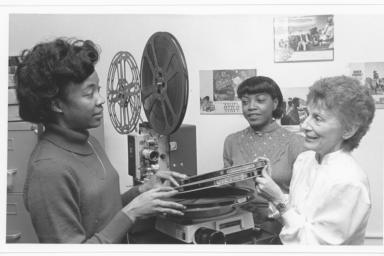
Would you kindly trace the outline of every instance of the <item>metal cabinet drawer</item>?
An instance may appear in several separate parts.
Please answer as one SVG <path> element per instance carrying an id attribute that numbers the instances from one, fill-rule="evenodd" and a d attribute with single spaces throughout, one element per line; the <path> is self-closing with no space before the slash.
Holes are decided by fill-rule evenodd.
<path id="1" fill-rule="evenodd" d="M 14 122 L 15 121 L 20 121 L 22 120 L 20 116 L 19 115 L 19 105 L 8 105 L 8 121 Z"/>
<path id="2" fill-rule="evenodd" d="M 23 188 L 26 176 L 27 167 L 30 155 L 33 149 L 36 144 L 38 139 L 37 132 L 37 126 L 30 123 L 24 122 L 20 122 L 16 123 L 8 123 L 8 155 L 7 170 L 7 192 L 23 192 Z"/>
<path id="3" fill-rule="evenodd" d="M 14 105 L 18 104 L 18 102 L 16 94 L 16 90 L 13 86 L 12 88 L 8 88 L 8 105 Z"/>
<path id="4" fill-rule="evenodd" d="M 23 198 L 23 194 L 15 194 L 11 193 L 7 195 L 7 206 L 6 243 L 39 243 L 33 227 L 31 221 L 29 214 L 26 209 L 24 205 Z"/>

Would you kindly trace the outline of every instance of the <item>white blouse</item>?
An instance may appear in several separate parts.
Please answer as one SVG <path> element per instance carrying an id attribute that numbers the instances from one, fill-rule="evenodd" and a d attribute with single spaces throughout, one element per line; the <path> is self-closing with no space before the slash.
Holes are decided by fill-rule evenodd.
<path id="1" fill-rule="evenodd" d="M 283 214 L 282 218 L 284 222 L 284 226 L 280 234 L 281 241 L 285 244 L 303 244 L 314 245 L 318 244 L 345 245 L 350 245 L 363 244 L 366 229 L 371 206 L 368 178 L 358 165 L 352 156 L 348 153 L 341 150 L 325 155 L 320 165 L 315 157 L 315 152 L 311 151 L 307 151 L 299 155 L 293 167 L 293 174 L 290 186 L 289 205 L 289 210 Z"/>

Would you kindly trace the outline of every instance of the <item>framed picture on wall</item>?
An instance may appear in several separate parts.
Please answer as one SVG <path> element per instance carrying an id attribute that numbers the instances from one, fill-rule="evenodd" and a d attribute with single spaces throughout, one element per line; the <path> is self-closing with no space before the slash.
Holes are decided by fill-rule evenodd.
<path id="1" fill-rule="evenodd" d="M 203 70 L 199 71 L 200 83 L 200 114 L 206 114 L 210 115 L 215 114 L 242 114 L 241 103 L 237 96 L 237 88 L 240 83 L 249 77 L 256 76 L 257 70 L 255 69 L 232 69 L 230 70 Z"/>
<path id="2" fill-rule="evenodd" d="M 362 84 L 362 85 L 367 87 L 371 93 L 375 101 L 376 108 L 383 109 L 384 107 L 384 62 L 367 62 L 365 63 L 350 63 L 349 66 L 350 71 L 349 75 L 359 80 Z"/>
<path id="3" fill-rule="evenodd" d="M 294 62 L 317 61 L 332 61 L 334 58 L 334 15 L 313 15 L 311 16 L 279 17 L 274 17 L 274 60 L 276 63 L 283 62 Z"/>
<path id="4" fill-rule="evenodd" d="M 306 100 L 306 96 L 308 93 L 308 87 L 280 87 L 283 95 L 283 107 L 284 111 L 281 119 L 280 120 L 282 126 L 293 132 L 301 134 L 301 126 L 304 121 L 308 116 L 308 112 Z"/>

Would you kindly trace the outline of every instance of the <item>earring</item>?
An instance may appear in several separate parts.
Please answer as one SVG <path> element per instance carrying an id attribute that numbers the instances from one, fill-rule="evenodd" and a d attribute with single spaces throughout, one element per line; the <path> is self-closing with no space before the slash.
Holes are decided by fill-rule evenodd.
<path id="1" fill-rule="evenodd" d="M 64 112 L 58 107 L 58 103 L 56 102 L 52 102 L 51 105 L 51 107 L 54 112 L 60 113 Z"/>

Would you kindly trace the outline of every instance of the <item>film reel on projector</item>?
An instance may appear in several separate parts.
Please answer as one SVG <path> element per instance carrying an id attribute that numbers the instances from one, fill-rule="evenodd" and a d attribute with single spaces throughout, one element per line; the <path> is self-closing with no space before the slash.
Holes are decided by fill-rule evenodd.
<path id="1" fill-rule="evenodd" d="M 141 65 L 141 79 L 142 85 L 141 98 L 145 114 L 149 123 L 156 132 L 163 135 L 170 135 L 178 129 L 183 121 L 187 106 L 189 86 L 188 85 L 188 73 L 185 58 L 182 50 L 178 42 L 174 36 L 167 32 L 157 32 L 150 37 L 145 47 L 142 58 Z"/>
<path id="2" fill-rule="evenodd" d="M 140 98 L 141 88 L 140 83 L 139 70 L 135 60 L 129 52 L 120 51 L 112 59 L 108 73 L 107 82 L 107 102 L 109 115 L 113 125 L 120 134 L 127 134 L 133 131 L 136 127 L 140 118 L 141 107 Z"/>
<path id="3" fill-rule="evenodd" d="M 187 108 L 189 87 L 188 84 L 188 73 L 185 58 L 182 49 L 174 36 L 167 32 L 155 32 L 148 40 L 144 49 L 141 62 L 141 71 L 140 73 L 135 60 L 129 52 L 123 51 L 117 53 L 112 60 L 109 69 L 107 81 L 107 101 L 109 114 L 113 125 L 120 134 L 127 134 L 135 130 L 140 119 L 141 109 L 143 105 L 144 112 L 151 127 L 154 131 L 161 135 L 169 135 L 175 132 L 181 125 Z"/>
<path id="4" fill-rule="evenodd" d="M 107 86 L 107 96 L 108 108 L 112 123 L 117 131 L 122 134 L 127 134 L 135 130 L 141 118 L 140 115 L 142 108 L 152 129 L 160 135 L 169 135 L 177 131 L 182 123 L 187 108 L 189 87 L 187 66 L 183 52 L 176 38 L 168 32 L 156 32 L 148 39 L 142 55 L 140 72 L 132 55 L 128 52 L 118 52 L 113 58 L 109 68 Z M 226 186 L 237 182 L 254 178 L 259 174 L 266 163 L 262 161 L 258 161 L 189 177 L 176 188 L 180 192 L 170 200 L 179 202 L 187 206 L 183 221 L 199 220 L 234 214 L 235 207 L 246 203 L 252 198 L 254 191 L 251 189 Z"/>

